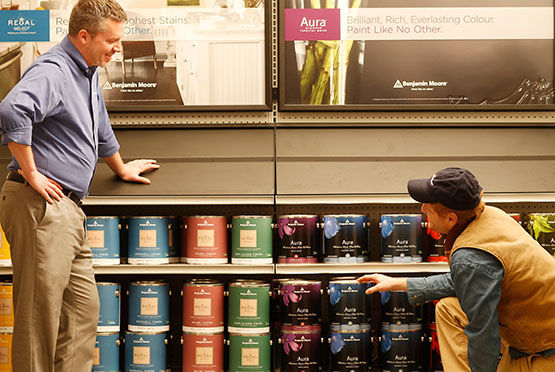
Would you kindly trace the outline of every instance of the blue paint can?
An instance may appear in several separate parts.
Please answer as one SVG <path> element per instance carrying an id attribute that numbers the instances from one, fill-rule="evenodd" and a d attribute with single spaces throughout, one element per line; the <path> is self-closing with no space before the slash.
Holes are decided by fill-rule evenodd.
<path id="1" fill-rule="evenodd" d="M 368 216 L 362 215 L 327 215 L 323 217 L 323 254 L 325 263 L 360 263 L 368 260 L 368 226 L 369 228 Z"/>
<path id="2" fill-rule="evenodd" d="M 168 217 L 129 217 L 128 224 L 128 242 L 129 246 L 128 253 L 128 264 L 165 264 L 169 263 L 169 230 Z"/>
<path id="3" fill-rule="evenodd" d="M 362 372 L 371 370 L 371 352 L 372 348 L 371 339 L 371 328 L 370 324 L 362 324 L 358 325 L 331 325 L 330 344 L 331 358 L 330 372 Z"/>
<path id="4" fill-rule="evenodd" d="M 169 302 L 170 292 L 168 283 L 161 281 L 138 281 L 130 283 L 129 292 L 128 327 L 130 331 L 137 332 L 158 332 L 169 331 Z"/>
<path id="5" fill-rule="evenodd" d="M 168 239 L 169 259 L 169 263 L 180 263 L 180 252 L 181 243 L 180 245 L 181 231 L 181 219 L 175 216 L 171 216 L 167 218 L 169 223 Z"/>
<path id="6" fill-rule="evenodd" d="M 383 325 L 382 327 L 382 333 L 380 339 L 381 364 L 383 372 L 421 372 L 422 368 L 422 324 L 406 325 Z"/>
<path id="7" fill-rule="evenodd" d="M 99 333 L 96 337 L 95 350 L 92 368 L 92 372 L 119 372 L 119 348 L 120 344 L 119 333 Z"/>
<path id="8" fill-rule="evenodd" d="M 371 283 L 358 283 L 354 277 L 344 277 L 330 279 L 328 292 L 330 301 L 329 318 L 331 324 L 346 324 L 350 325 L 355 324 L 369 323 L 371 319 L 370 317 L 371 311 L 371 296 L 365 294 L 366 289 L 370 288 Z"/>
<path id="9" fill-rule="evenodd" d="M 120 332 L 120 286 L 118 283 L 98 282 L 97 286 L 100 302 L 100 308 L 97 332 L 101 333 L 106 332 Z"/>
<path id="10" fill-rule="evenodd" d="M 167 345 L 166 333 L 140 333 L 126 332 L 124 341 L 125 343 L 125 372 L 166 372 L 166 343 Z"/>
<path id="11" fill-rule="evenodd" d="M 405 324 L 414 324 L 422 322 L 422 306 L 413 306 L 409 304 L 407 292 L 402 291 L 387 291 L 381 293 L 382 313 L 382 319 L 384 324 L 394 324 L 398 325 Z"/>
<path id="12" fill-rule="evenodd" d="M 118 217 L 87 217 L 87 233 L 88 243 L 91 249 L 93 256 L 92 261 L 94 265 L 115 265 L 120 264 L 120 225 Z"/>
<path id="13" fill-rule="evenodd" d="M 423 238 L 423 226 L 421 214 L 385 214 L 380 217 L 381 239 L 381 252 L 382 262 L 398 262 L 403 263 L 418 262 L 422 262 Z"/>

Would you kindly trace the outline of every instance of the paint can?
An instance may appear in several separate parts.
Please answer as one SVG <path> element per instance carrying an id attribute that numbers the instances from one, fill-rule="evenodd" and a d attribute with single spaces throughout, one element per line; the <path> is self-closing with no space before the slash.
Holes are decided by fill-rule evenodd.
<path id="1" fill-rule="evenodd" d="M 193 279 L 183 283 L 183 317 L 182 326 L 183 332 L 192 333 L 220 333 L 224 331 L 224 287 L 222 282 L 210 279 Z"/>
<path id="2" fill-rule="evenodd" d="M 286 325 L 304 326 L 313 325 L 318 325 L 321 321 L 321 306 L 322 290 L 320 281 L 302 280 L 291 279 L 282 283 L 280 291 L 281 305 L 281 324 Z"/>
<path id="3" fill-rule="evenodd" d="M 331 359 L 330 372 L 362 372 L 371 370 L 371 352 L 372 348 L 371 341 L 371 328 L 370 324 L 362 324 L 358 325 L 331 325 L 330 343 Z"/>
<path id="4" fill-rule="evenodd" d="M 225 264 L 228 262 L 227 245 L 227 221 L 225 216 L 191 216 L 183 218 L 183 224 L 186 236 L 185 242 L 186 246 L 186 258 L 185 262 L 192 264 Z"/>
<path id="5" fill-rule="evenodd" d="M 0 227 L 0 236 L 1 234 L 0 243 L 0 266 L 11 266 L 11 259 L 10 246 L 7 240 L 4 232 L 1 226 Z"/>
<path id="6" fill-rule="evenodd" d="M 12 372 L 12 353 L 13 337 L 11 333 L 0 333 L 0 371 Z"/>
<path id="7" fill-rule="evenodd" d="M 317 227 L 318 219 L 318 215 L 283 215 L 278 218 L 277 228 L 278 239 L 278 263 L 295 263 L 299 264 L 312 263 L 318 263 L 318 258 Z"/>
<path id="8" fill-rule="evenodd" d="M 128 242 L 129 246 L 128 253 L 128 264 L 143 264 L 148 265 L 165 264 L 169 263 L 169 256 L 168 217 L 153 216 L 151 217 L 129 217 L 128 224 Z"/>
<path id="9" fill-rule="evenodd" d="M 430 346 L 429 350 L 430 354 L 429 353 L 430 372 L 443 372 L 444 370 L 441 359 L 439 344 L 438 339 L 437 327 L 436 323 L 428 323 L 429 339 Z"/>
<path id="10" fill-rule="evenodd" d="M 392 324 L 396 325 L 421 323 L 422 319 L 422 306 L 413 306 L 409 304 L 407 292 L 401 291 L 386 291 L 381 293 L 382 313 L 382 319 L 384 324 Z"/>
<path id="11" fill-rule="evenodd" d="M 224 334 L 221 332 L 213 334 L 184 333 L 182 337 L 183 351 L 183 359 L 182 372 L 224 372 Z"/>
<path id="12" fill-rule="evenodd" d="M 0 333 L 13 333 L 14 320 L 13 299 L 13 283 L 5 281 L 0 283 Z"/>
<path id="13" fill-rule="evenodd" d="M 527 230 L 538 243 L 552 255 L 555 257 L 555 213 L 529 213 L 524 216 L 525 225 Z"/>
<path id="14" fill-rule="evenodd" d="M 371 296 L 365 294 L 365 291 L 372 285 L 369 283 L 358 283 L 355 277 L 342 277 L 338 278 L 332 278 L 329 282 L 329 287 L 328 291 L 330 304 L 329 313 L 329 320 L 331 324 L 361 324 L 370 322 Z"/>
<path id="15" fill-rule="evenodd" d="M 322 227 L 323 225 L 323 261 L 326 263 L 361 263 L 368 260 L 368 233 L 369 223 L 368 216 L 364 215 L 327 215 L 323 217 Z"/>
<path id="16" fill-rule="evenodd" d="M 86 221 L 88 243 L 91 249 L 93 256 L 92 261 L 94 265 L 115 265 L 120 264 L 120 225 L 118 217 L 87 217 L 87 223 Z"/>
<path id="17" fill-rule="evenodd" d="M 262 264 L 272 264 L 272 216 L 234 216 L 232 219 L 232 225 L 231 264 L 238 264 L 255 265 Z"/>
<path id="18" fill-rule="evenodd" d="M 124 340 L 125 344 L 125 372 L 166 372 L 166 343 L 167 345 L 166 333 L 137 333 L 126 331 Z"/>
<path id="19" fill-rule="evenodd" d="M 270 284 L 259 280 L 239 280 L 229 284 L 228 329 L 228 333 L 245 334 L 260 334 L 270 332 Z"/>
<path id="20" fill-rule="evenodd" d="M 119 333 L 97 333 L 96 339 L 93 363 L 92 368 L 92 372 L 119 372 L 119 348 L 120 344 Z"/>
<path id="21" fill-rule="evenodd" d="M 97 282 L 97 286 L 100 302 L 100 310 L 97 331 L 98 333 L 113 332 L 120 332 L 120 285 L 117 283 L 101 282 Z"/>
<path id="22" fill-rule="evenodd" d="M 169 302 L 170 292 L 168 282 L 157 281 L 138 281 L 130 283 L 128 294 L 129 294 L 128 325 L 129 330 L 135 332 L 158 332 L 169 331 Z"/>
<path id="23" fill-rule="evenodd" d="M 404 325 L 382 324 L 382 331 L 380 339 L 380 344 L 382 372 L 421 372 L 422 368 L 422 324 Z"/>
<path id="24" fill-rule="evenodd" d="M 236 334 L 230 333 L 228 342 L 229 348 L 229 372 L 269 372 L 271 367 L 271 342 L 269 333 L 261 334 Z"/>
<path id="25" fill-rule="evenodd" d="M 385 214 L 380 217 L 381 239 L 381 252 L 382 262 L 401 262 L 406 263 L 422 261 L 422 253 L 423 227 L 421 214 Z"/>
<path id="26" fill-rule="evenodd" d="M 171 216 L 167 218 L 169 223 L 168 230 L 168 243 L 169 263 L 180 263 L 180 251 L 181 243 L 180 245 L 181 229 L 181 219 L 175 216 Z"/>
<path id="27" fill-rule="evenodd" d="M 281 344 L 281 371 L 294 372 L 318 372 L 322 367 L 322 346 L 321 329 L 319 325 L 315 325 L 306 327 L 292 326 L 281 326 L 281 336 L 280 340 Z"/>

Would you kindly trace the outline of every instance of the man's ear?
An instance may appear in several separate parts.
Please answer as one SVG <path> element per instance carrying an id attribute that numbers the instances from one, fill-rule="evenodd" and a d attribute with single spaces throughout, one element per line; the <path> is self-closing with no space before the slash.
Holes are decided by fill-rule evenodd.
<path id="1" fill-rule="evenodd" d="M 80 29 L 77 35 L 77 38 L 79 42 L 81 45 L 85 45 L 89 40 L 90 42 L 91 37 L 90 33 L 86 30 L 84 29 Z"/>
<path id="2" fill-rule="evenodd" d="M 447 223 L 449 227 L 449 229 L 451 229 L 456 225 L 458 221 L 458 217 L 456 213 L 452 212 L 449 212 L 446 217 L 447 219 Z"/>

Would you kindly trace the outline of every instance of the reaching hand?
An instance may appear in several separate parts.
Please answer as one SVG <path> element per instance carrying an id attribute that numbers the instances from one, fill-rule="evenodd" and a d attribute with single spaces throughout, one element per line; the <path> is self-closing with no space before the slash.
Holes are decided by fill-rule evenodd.
<path id="1" fill-rule="evenodd" d="M 141 183 L 150 184 L 150 180 L 148 178 L 140 176 L 140 174 L 149 172 L 156 169 L 160 168 L 160 164 L 156 164 L 156 160 L 148 159 L 137 159 L 124 164 L 123 169 L 119 174 L 122 180 L 129 182 L 136 182 Z"/>
<path id="2" fill-rule="evenodd" d="M 365 294 L 371 294 L 376 292 L 393 291 L 406 291 L 407 289 L 406 278 L 402 278 L 390 277 L 385 275 L 379 274 L 373 274 L 371 275 L 366 275 L 358 278 L 357 281 L 361 283 L 375 283 L 375 285 L 366 290 Z"/>
<path id="3" fill-rule="evenodd" d="M 18 171 L 27 181 L 32 188 L 40 194 L 49 204 L 53 204 L 54 202 L 52 198 L 59 202 L 63 198 L 62 187 L 58 182 L 47 177 L 38 171 L 34 171 L 27 174 L 23 170 L 19 169 Z"/>

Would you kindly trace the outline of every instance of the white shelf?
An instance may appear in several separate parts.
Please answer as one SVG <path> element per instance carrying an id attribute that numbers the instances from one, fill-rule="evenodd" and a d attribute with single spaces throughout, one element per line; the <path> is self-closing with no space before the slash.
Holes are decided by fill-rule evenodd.
<path id="1" fill-rule="evenodd" d="M 274 205 L 274 195 L 244 196 L 207 196 L 202 196 L 89 196 L 84 200 L 83 205 Z"/>
<path id="2" fill-rule="evenodd" d="M 367 262 L 369 263 L 349 264 L 325 264 L 321 263 L 317 264 L 276 264 L 276 274 L 352 274 L 385 273 L 444 273 L 449 271 L 448 263 L 431 263 L 427 262 L 423 263 L 393 263 Z"/>
<path id="3" fill-rule="evenodd" d="M 239 265 L 227 264 L 205 265 L 181 264 L 153 265 L 138 265 L 120 264 L 122 265 L 102 266 L 93 266 L 95 274 L 274 274 L 274 264 L 262 265 Z"/>

